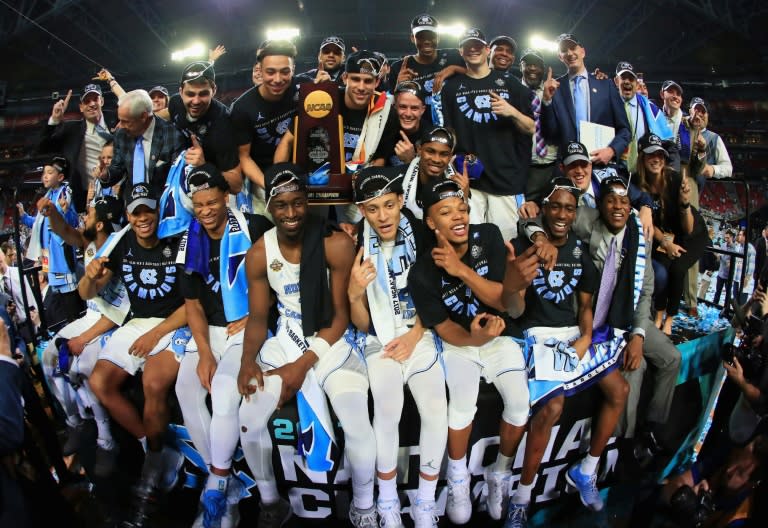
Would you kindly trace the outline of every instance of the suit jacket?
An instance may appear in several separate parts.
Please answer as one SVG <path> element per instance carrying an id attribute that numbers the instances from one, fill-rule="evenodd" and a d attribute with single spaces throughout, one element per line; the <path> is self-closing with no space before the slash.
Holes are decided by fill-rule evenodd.
<path id="1" fill-rule="evenodd" d="M 184 145 L 184 138 L 173 124 L 153 115 L 155 123 L 150 152 L 144 154 L 149 156 L 148 170 L 147 174 L 149 187 L 155 192 L 158 199 L 162 193 L 170 168 Z M 107 170 L 107 178 L 103 182 L 106 187 L 121 183 L 120 195 L 127 199 L 125 191 L 126 184 L 130 189 L 133 171 L 133 157 L 136 140 L 128 135 L 125 129 L 118 129 L 115 134 L 114 147 L 114 156 L 111 164 Z"/>
<path id="2" fill-rule="evenodd" d="M 19 323 L 23 323 L 27 319 L 27 314 L 24 309 L 21 287 L 21 280 L 18 267 L 8 266 L 6 274 L 9 279 L 12 297 L 9 295 L 15 304 Z M 37 310 L 37 304 L 28 280 L 25 278 L 24 282 L 26 289 L 28 308 Z M 0 286 L 2 286 L 2 279 L 0 279 Z"/>
<path id="3" fill-rule="evenodd" d="M 83 187 L 82 181 L 87 181 L 86 177 L 91 176 L 81 174 L 79 165 L 81 149 L 86 130 L 86 123 L 84 119 L 64 121 L 56 125 L 48 125 L 46 119 L 38 147 L 38 151 L 42 154 L 59 154 L 66 158 L 70 167 L 69 181 L 73 194 L 73 200 L 76 211 L 85 211 L 85 203 L 88 189 Z M 104 117 L 107 127 L 111 130 L 115 124 L 113 117 L 104 111 Z"/>
<path id="4" fill-rule="evenodd" d="M 646 262 L 642 288 L 637 306 L 633 308 L 633 291 L 636 250 L 631 249 L 633 245 L 631 240 L 637 240 L 638 229 L 634 221 L 630 216 L 625 233 L 625 254 L 620 267 L 617 272 L 616 283 L 607 319 L 611 326 L 631 331 L 641 328 L 643 337 L 649 326 L 653 324 L 650 317 L 652 297 L 654 288 L 654 274 L 650 255 L 646 255 Z M 584 207 L 579 209 L 573 228 L 574 233 L 584 242 L 589 243 L 590 253 L 596 266 L 601 269 L 602 263 L 597 260 L 594 255 L 603 235 L 604 224 L 599 216 L 599 210 Z M 595 303 L 598 298 L 599 291 L 594 294 Z"/>
<path id="5" fill-rule="evenodd" d="M 591 122 L 615 128 L 615 136 L 609 145 L 615 152 L 618 160 L 627 147 L 631 138 L 631 132 L 623 103 L 612 79 L 599 80 L 593 75 L 589 73 L 590 118 Z M 560 85 L 549 105 L 542 104 L 542 131 L 547 141 L 560 145 L 560 152 L 564 152 L 569 142 L 578 141 L 578 125 L 576 121 L 572 93 L 568 76 L 567 74 L 558 78 Z"/>
<path id="6" fill-rule="evenodd" d="M 24 417 L 21 392 L 22 374 L 20 368 L 9 358 L 3 355 L 0 361 L 0 457 L 10 454 L 21 447 L 24 439 Z"/>

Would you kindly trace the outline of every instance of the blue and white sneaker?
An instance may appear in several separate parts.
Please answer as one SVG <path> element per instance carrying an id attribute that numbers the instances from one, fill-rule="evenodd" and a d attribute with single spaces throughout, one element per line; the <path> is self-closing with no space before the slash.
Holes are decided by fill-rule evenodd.
<path id="1" fill-rule="evenodd" d="M 379 523 L 381 528 L 404 528 L 401 516 L 401 505 L 399 499 L 393 500 L 378 500 L 376 507 L 379 518 Z"/>
<path id="2" fill-rule="evenodd" d="M 485 468 L 484 473 L 488 494 L 486 503 L 489 516 L 496 521 L 501 519 L 509 501 L 509 486 L 512 474 L 511 472 L 494 472 L 491 465 Z"/>
<path id="3" fill-rule="evenodd" d="M 604 504 L 596 485 L 597 477 L 596 472 L 591 475 L 587 475 L 581 472 L 580 467 L 580 461 L 569 467 L 566 473 L 566 482 L 578 490 L 581 502 L 588 508 L 593 511 L 599 511 L 603 509 Z"/>
<path id="4" fill-rule="evenodd" d="M 446 513 L 451 522 L 458 525 L 466 524 L 470 519 L 472 515 L 472 503 L 470 493 L 470 485 L 471 477 L 468 472 L 463 475 L 459 475 L 449 476 L 446 480 L 447 482 L 448 496 L 446 504 Z"/>
<path id="5" fill-rule="evenodd" d="M 236 476 L 232 476 L 229 480 L 226 495 L 227 506 L 226 511 L 221 523 L 221 528 L 236 528 L 240 520 L 239 503 L 245 496 L 246 489 L 244 485 Z"/>
<path id="6" fill-rule="evenodd" d="M 216 489 L 206 489 L 201 497 L 201 504 L 203 511 L 203 528 L 221 528 L 222 524 L 222 520 L 227 510 L 227 497 L 224 491 Z"/>
<path id="7" fill-rule="evenodd" d="M 517 504 L 510 502 L 508 506 L 508 511 L 506 520 L 502 528 L 527 528 L 527 512 L 528 504 Z"/>

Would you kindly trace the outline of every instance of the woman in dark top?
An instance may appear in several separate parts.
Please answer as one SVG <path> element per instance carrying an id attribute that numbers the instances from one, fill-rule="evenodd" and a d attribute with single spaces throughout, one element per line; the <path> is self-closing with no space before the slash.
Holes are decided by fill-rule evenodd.
<path id="1" fill-rule="evenodd" d="M 668 155 L 659 137 L 653 134 L 648 134 L 639 141 L 637 184 L 653 198 L 653 221 L 654 225 L 653 246 L 653 264 L 656 280 L 654 295 L 656 311 L 655 324 L 667 335 L 671 334 L 673 318 L 677 314 L 683 292 L 687 270 L 701 258 L 709 241 L 705 223 L 697 210 L 690 205 L 691 185 L 667 165 Z"/>

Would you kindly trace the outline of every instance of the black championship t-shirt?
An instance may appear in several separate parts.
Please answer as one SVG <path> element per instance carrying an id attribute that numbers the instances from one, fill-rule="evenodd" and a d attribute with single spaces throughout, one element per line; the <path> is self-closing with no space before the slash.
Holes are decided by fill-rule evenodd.
<path id="1" fill-rule="evenodd" d="M 273 102 L 267 101 L 260 95 L 258 87 L 254 87 L 245 92 L 231 105 L 231 116 L 237 145 L 251 144 L 250 154 L 255 163 L 263 170 L 272 165 L 276 147 L 285 132 L 289 131 L 297 111 L 297 93 L 296 82 L 292 81 L 291 85 L 279 101 Z"/>
<path id="2" fill-rule="evenodd" d="M 181 294 L 186 299 L 199 299 L 205 313 L 208 324 L 212 326 L 226 326 L 228 323 L 226 319 L 220 288 L 220 248 L 221 240 L 210 239 L 209 253 L 210 259 L 209 276 L 204 278 L 198 273 L 189 274 L 180 270 L 180 280 Z M 247 222 L 250 239 L 252 244 L 262 237 L 265 231 L 274 226 L 265 216 L 244 213 Z M 242 293 L 247 296 L 247 291 Z"/>
<path id="3" fill-rule="evenodd" d="M 148 249 L 139 245 L 135 233 L 131 230 L 124 235 L 110 254 L 106 267 L 121 278 L 126 288 L 131 305 L 131 315 L 135 318 L 166 318 L 184 303 L 180 292 L 176 261 L 178 238 L 160 239 L 155 247 Z"/>
<path id="4" fill-rule="evenodd" d="M 206 162 L 213 164 L 221 171 L 227 171 L 236 167 L 239 163 L 239 156 L 228 108 L 219 101 L 214 99 L 205 115 L 193 121 L 190 121 L 180 95 L 174 94 L 169 100 L 168 108 L 170 115 L 171 121 L 188 139 L 187 147 L 191 146 L 190 134 L 195 134 L 202 146 Z"/>
<path id="5" fill-rule="evenodd" d="M 420 139 L 422 134 L 423 125 L 420 125 L 417 129 L 410 132 L 406 132 L 406 136 L 416 149 L 420 143 Z M 387 161 L 387 166 L 396 166 L 405 165 L 404 170 L 408 166 L 402 161 L 397 156 L 394 152 L 394 144 L 393 146 L 393 150 Z M 396 138 L 395 145 L 402 140 L 400 133 L 403 129 L 399 129 Z M 393 104 L 393 110 L 396 114 L 396 104 Z"/>
<path id="6" fill-rule="evenodd" d="M 578 326 L 577 309 L 577 291 L 594 294 L 599 285 L 599 273 L 590 257 L 588 245 L 583 243 L 575 236 L 570 236 L 564 245 L 558 248 L 558 258 L 553 271 L 547 271 L 540 264 L 536 277 L 526 291 L 525 298 L 525 311 L 519 322 L 524 329 L 538 326 L 549 327 Z M 531 244 L 527 238 L 522 236 L 515 239 L 513 243 L 517 256 L 528 249 Z"/>
<path id="7" fill-rule="evenodd" d="M 427 108 L 422 117 L 422 123 L 426 126 L 432 125 L 432 95 L 435 75 L 446 67 L 452 65 L 465 67 L 465 63 L 457 48 L 437 49 L 436 60 L 429 64 L 421 64 L 417 62 L 415 56 L 408 56 L 407 68 L 416 72 L 416 76 L 412 80 L 419 83 L 422 87 L 422 90 Z M 388 76 L 389 82 L 389 90 L 394 91 L 397 83 L 397 79 L 402 67 L 403 59 L 393 62 Z"/>
<path id="8" fill-rule="evenodd" d="M 425 254 L 416 261 L 410 272 L 408 283 L 415 303 L 416 311 L 425 327 L 432 328 L 448 319 L 452 320 L 469 332 L 471 323 L 475 316 L 481 313 L 486 313 L 503 316 L 506 321 L 506 328 L 503 334 L 520 337 L 521 333 L 518 326 L 510 317 L 482 303 L 468 287 L 459 279 L 450 275 L 435 265 L 431 255 Z M 469 248 L 461 260 L 483 278 L 496 282 L 503 282 L 506 263 L 506 249 L 499 228 L 493 224 L 472 224 L 469 230 Z"/>
<path id="9" fill-rule="evenodd" d="M 317 68 L 313 68 L 313 69 L 297 74 L 294 79 L 296 84 L 303 84 L 313 82 L 317 74 Z M 345 86 L 342 75 L 344 72 L 344 67 L 342 66 L 333 72 L 326 70 L 329 74 L 332 80 L 336 82 L 341 89 Z"/>
<path id="10" fill-rule="evenodd" d="M 367 114 L 367 109 L 357 110 L 349 109 L 346 104 L 342 104 L 340 111 L 342 117 L 343 123 L 345 159 L 346 162 L 352 161 Z M 394 146 L 399 136 L 399 123 L 396 110 L 393 104 L 390 110 L 385 127 L 375 153 L 372 159 L 384 158 L 385 160 L 394 154 Z M 340 97 L 343 102 L 344 90 L 340 90 Z"/>
<path id="11" fill-rule="evenodd" d="M 491 71 L 489 75 L 481 79 L 474 79 L 462 74 L 447 79 L 441 92 L 442 113 L 445 126 L 453 128 L 456 132 L 457 142 L 456 153 L 467 153 L 475 155 L 484 166 L 484 171 L 480 178 L 470 180 L 471 187 L 496 195 L 507 195 L 524 194 L 531 157 L 532 143 L 531 136 L 519 131 L 514 121 L 510 118 L 496 116 L 492 111 L 490 91 L 494 92 L 503 98 L 524 115 L 533 118 L 530 91 L 514 78 L 505 77 L 501 72 Z"/>

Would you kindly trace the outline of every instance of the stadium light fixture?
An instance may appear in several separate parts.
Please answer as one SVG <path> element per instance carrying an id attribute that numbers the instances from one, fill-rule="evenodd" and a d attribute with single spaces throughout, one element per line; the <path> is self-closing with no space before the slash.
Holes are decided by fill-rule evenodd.
<path id="1" fill-rule="evenodd" d="M 532 35 L 529 41 L 531 47 L 538 50 L 553 52 L 557 52 L 559 48 L 557 42 L 545 38 L 539 35 Z"/>
<path id="2" fill-rule="evenodd" d="M 293 27 L 282 27 L 280 28 L 269 28 L 266 32 L 267 40 L 285 40 L 289 41 L 300 36 L 300 32 L 299 28 Z"/>
<path id="3" fill-rule="evenodd" d="M 453 24 L 440 24 L 438 27 L 438 34 L 442 35 L 458 37 L 466 30 L 466 25 L 459 23 L 455 23 Z"/>
<path id="4" fill-rule="evenodd" d="M 196 58 L 205 57 L 207 52 L 206 46 L 202 43 L 196 42 L 185 48 L 172 52 L 171 57 L 171 61 L 182 61 L 186 59 L 192 58 Z"/>

